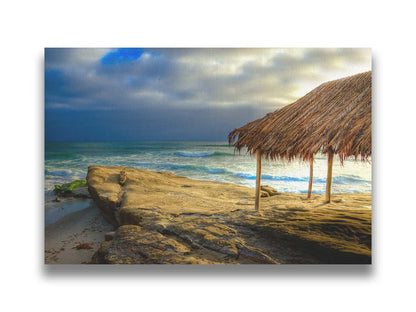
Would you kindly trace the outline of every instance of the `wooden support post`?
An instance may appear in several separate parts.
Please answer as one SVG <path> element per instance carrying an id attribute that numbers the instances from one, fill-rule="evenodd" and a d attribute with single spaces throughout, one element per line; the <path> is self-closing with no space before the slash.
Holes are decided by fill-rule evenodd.
<path id="1" fill-rule="evenodd" d="M 255 208 L 257 212 L 259 212 L 260 206 L 259 208 L 260 198 L 260 194 L 261 170 L 261 152 L 259 151 L 256 152 L 257 156 L 257 164 L 256 183 L 255 204 Z"/>
<path id="2" fill-rule="evenodd" d="M 327 172 L 326 191 L 326 202 L 329 203 L 330 203 L 331 192 L 332 176 L 333 157 L 335 155 L 331 152 L 329 152 L 328 155 L 328 167 Z"/>
<path id="3" fill-rule="evenodd" d="M 313 156 L 310 161 L 310 175 L 309 179 L 308 194 L 307 198 L 309 199 L 311 196 L 312 187 L 313 177 L 313 163 L 314 161 Z"/>

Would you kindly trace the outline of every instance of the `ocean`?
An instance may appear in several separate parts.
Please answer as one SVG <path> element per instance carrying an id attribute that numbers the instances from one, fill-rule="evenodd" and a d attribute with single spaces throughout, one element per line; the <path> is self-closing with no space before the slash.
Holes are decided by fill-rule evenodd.
<path id="1" fill-rule="evenodd" d="M 256 166 L 256 158 L 243 152 L 234 152 L 234 147 L 229 145 L 225 142 L 101 142 L 97 143 L 77 142 L 46 142 L 45 147 L 45 193 L 50 195 L 55 185 L 69 182 L 78 179 L 85 179 L 89 165 L 105 165 L 126 166 L 155 171 L 167 171 L 194 179 L 232 183 L 255 188 Z M 262 185 L 270 185 L 280 192 L 301 193 L 307 193 L 309 174 L 309 164 L 301 161 L 284 162 L 262 160 Z M 364 162 L 347 159 L 342 166 L 336 155 L 334 159 L 332 193 L 370 193 L 372 189 L 371 176 L 371 161 Z M 327 160 L 325 155 L 317 155 L 315 159 L 314 168 L 313 193 L 325 193 L 325 188 L 327 169 Z"/>

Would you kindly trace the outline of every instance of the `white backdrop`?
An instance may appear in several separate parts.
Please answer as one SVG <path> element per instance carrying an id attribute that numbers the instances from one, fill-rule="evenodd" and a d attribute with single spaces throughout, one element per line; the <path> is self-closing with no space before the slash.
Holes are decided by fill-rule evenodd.
<path id="1" fill-rule="evenodd" d="M 412 157 L 415 153 L 415 101 L 412 95 L 415 88 L 415 43 L 413 31 L 416 27 L 410 0 L 390 2 L 353 0 L 339 3 L 334 1 L 225 1 L 153 1 L 146 3 L 135 1 L 38 1 L 3 1 L 0 8 L 1 50 L 1 154 L 2 165 L 1 192 L 1 304 L 5 311 L 23 311 L 39 309 L 43 311 L 114 311 L 118 309 L 147 310 L 200 311 L 222 310 L 235 311 L 285 310 L 290 311 L 359 311 L 381 309 L 403 311 L 413 306 L 415 270 L 414 224 L 416 217 L 414 182 L 415 168 Z M 251 266 L 229 267 L 147 266 L 143 267 L 43 266 L 43 259 L 43 51 L 43 47 L 123 47 L 128 46 L 171 47 L 373 47 L 373 191 L 373 266 Z"/>

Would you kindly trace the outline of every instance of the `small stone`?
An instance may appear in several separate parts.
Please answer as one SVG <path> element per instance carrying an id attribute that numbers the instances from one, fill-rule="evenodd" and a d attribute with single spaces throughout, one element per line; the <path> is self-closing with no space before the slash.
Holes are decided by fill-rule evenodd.
<path id="1" fill-rule="evenodd" d="M 110 232 L 107 232 L 105 235 L 105 241 L 109 241 L 113 240 L 115 233 L 114 231 Z"/>
<path id="2" fill-rule="evenodd" d="M 269 196 L 273 196 L 281 194 L 277 191 L 277 190 L 272 187 L 268 185 L 264 185 L 262 186 L 261 187 L 261 191 L 267 192 Z"/>
<path id="3" fill-rule="evenodd" d="M 127 174 L 125 170 L 123 170 L 120 172 L 119 183 L 119 184 L 123 186 L 125 183 L 127 179 Z"/>

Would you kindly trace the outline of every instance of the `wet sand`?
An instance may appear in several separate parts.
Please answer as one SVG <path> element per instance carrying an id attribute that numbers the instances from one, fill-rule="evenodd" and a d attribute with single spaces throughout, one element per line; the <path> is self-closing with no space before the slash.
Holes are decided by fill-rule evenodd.
<path id="1" fill-rule="evenodd" d="M 88 208 L 69 214 L 63 217 L 56 222 L 45 227 L 45 264 L 78 264 L 90 262 L 92 256 L 98 249 L 101 243 L 105 238 L 105 233 L 112 231 L 115 228 L 107 222 L 102 215 L 98 207 L 92 203 Z M 83 247 L 91 247 L 91 249 L 74 249 L 81 244 L 89 244 Z"/>

